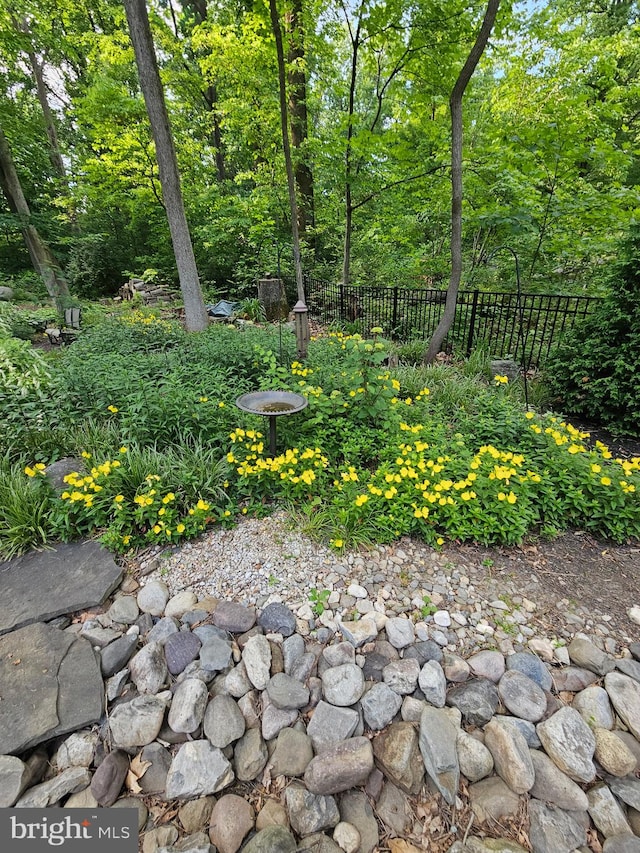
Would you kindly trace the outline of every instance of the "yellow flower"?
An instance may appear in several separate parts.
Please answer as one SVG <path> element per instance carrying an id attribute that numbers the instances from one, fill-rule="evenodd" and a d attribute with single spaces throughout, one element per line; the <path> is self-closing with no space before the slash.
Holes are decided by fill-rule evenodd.
<path id="1" fill-rule="evenodd" d="M 82 451 L 81 456 L 85 459 L 89 459 L 91 458 L 91 454 L 86 451 Z"/>
<path id="2" fill-rule="evenodd" d="M 109 405 L 107 408 L 109 412 L 116 413 L 119 411 L 118 408 L 112 405 Z"/>
<path id="3" fill-rule="evenodd" d="M 437 541 L 436 539 L 436 544 L 440 546 L 444 544 L 444 540 L 442 537 L 438 537 Z"/>
<path id="4" fill-rule="evenodd" d="M 210 505 L 203 500 L 199 499 L 196 505 L 197 510 L 206 511 L 210 508 Z"/>
<path id="5" fill-rule="evenodd" d="M 165 513 L 166 515 L 166 508 L 163 507 L 158 510 L 158 516 L 163 516 Z"/>
<path id="6" fill-rule="evenodd" d="M 221 400 L 218 404 L 219 409 L 220 408 L 224 408 L 226 404 L 222 401 Z"/>
<path id="7" fill-rule="evenodd" d="M 342 539 L 338 538 L 330 540 L 330 543 L 334 548 L 339 549 L 343 547 L 344 543 Z"/>
<path id="8" fill-rule="evenodd" d="M 223 514 L 225 518 L 226 517 L 230 517 L 231 516 L 231 512 L 229 510 L 225 510 Z"/>
<path id="9" fill-rule="evenodd" d="M 131 539 L 131 535 L 127 534 L 122 537 L 122 541 L 125 546 L 128 545 Z"/>
<path id="10" fill-rule="evenodd" d="M 174 500 L 176 496 L 173 492 L 169 492 L 162 500 L 162 504 L 166 504 Z"/>
<path id="11" fill-rule="evenodd" d="M 199 398 L 199 402 L 204 403 L 208 402 L 208 398 L 209 397 L 203 396 Z"/>
<path id="12" fill-rule="evenodd" d="M 120 446 L 119 452 L 122 454 L 124 454 L 128 452 L 128 448 L 124 446 L 122 446 L 121 448 Z"/>
<path id="13" fill-rule="evenodd" d="M 509 380 L 507 376 L 501 375 L 495 375 L 494 378 L 494 382 L 498 385 L 503 384 L 507 384 Z"/>
<path id="14" fill-rule="evenodd" d="M 46 466 L 42 463 L 37 463 L 35 466 L 36 471 L 42 471 L 44 470 Z"/>
<path id="15" fill-rule="evenodd" d="M 154 525 L 154 526 L 152 529 L 155 534 L 159 534 L 161 530 L 160 526 L 158 525 Z"/>
<path id="16" fill-rule="evenodd" d="M 607 486 L 611 485 L 612 481 L 611 480 L 608 476 L 603 476 L 600 480 L 601 484 Z"/>
<path id="17" fill-rule="evenodd" d="M 24 470 L 24 473 L 29 477 L 34 477 L 36 473 L 36 471 L 32 468 L 28 466 L 26 466 Z"/>
<path id="18" fill-rule="evenodd" d="M 534 414 L 533 412 L 529 411 L 525 413 L 525 418 L 529 420 L 533 419 L 535 415 Z"/>
<path id="19" fill-rule="evenodd" d="M 179 534 L 183 533 L 185 530 L 186 529 L 184 524 L 183 523 L 179 523 L 176 527 L 176 532 Z"/>
<path id="20" fill-rule="evenodd" d="M 117 503 L 120 503 L 124 501 L 125 500 L 124 495 L 120 494 L 119 494 L 114 497 L 114 501 Z"/>
<path id="21" fill-rule="evenodd" d="M 369 499 L 368 495 L 364 494 L 361 494 L 356 497 L 355 502 L 355 506 L 359 507 L 366 503 Z"/>

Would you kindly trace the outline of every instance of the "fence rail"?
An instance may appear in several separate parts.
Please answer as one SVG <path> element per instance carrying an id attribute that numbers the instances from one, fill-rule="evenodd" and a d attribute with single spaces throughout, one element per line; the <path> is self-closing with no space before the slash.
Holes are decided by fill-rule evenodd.
<path id="1" fill-rule="evenodd" d="M 482 344 L 488 348 L 490 357 L 513 357 L 527 369 L 542 364 L 551 348 L 574 323 L 590 314 L 599 300 L 597 297 L 542 294 L 518 294 L 510 292 L 487 292 L 474 290 L 459 292 L 454 322 L 444 345 L 448 349 L 458 349 L 469 355 L 475 347 Z M 364 333 L 377 326 L 382 327 L 386 336 L 398 342 L 420 339 L 428 340 L 435 330 L 444 310 L 445 291 L 433 289 L 346 285 L 330 283 L 306 276 L 305 289 L 310 315 L 321 322 L 351 323 Z"/>

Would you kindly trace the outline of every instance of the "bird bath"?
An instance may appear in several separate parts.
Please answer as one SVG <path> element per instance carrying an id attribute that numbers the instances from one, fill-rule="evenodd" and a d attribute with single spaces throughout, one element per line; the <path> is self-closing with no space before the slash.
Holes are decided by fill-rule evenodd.
<path id="1" fill-rule="evenodd" d="M 257 391 L 242 395 L 236 400 L 236 404 L 239 409 L 250 414 L 267 416 L 269 420 L 269 444 L 271 457 L 276 457 L 276 417 L 293 414 L 303 410 L 307 406 L 308 400 L 303 396 L 294 392 L 284 391 Z"/>

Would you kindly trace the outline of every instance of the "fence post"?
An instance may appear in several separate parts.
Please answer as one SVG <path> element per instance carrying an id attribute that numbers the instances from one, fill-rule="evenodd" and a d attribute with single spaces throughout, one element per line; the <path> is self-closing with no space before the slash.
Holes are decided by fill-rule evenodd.
<path id="1" fill-rule="evenodd" d="M 393 291 L 392 319 L 392 331 L 395 332 L 397 325 L 398 294 L 398 289 L 397 285 L 395 285 Z"/>
<path id="2" fill-rule="evenodd" d="M 470 357 L 472 350 L 475 328 L 479 291 L 476 289 L 473 293 L 472 307 L 469 322 L 469 327 L 467 343 L 467 357 Z"/>
<path id="3" fill-rule="evenodd" d="M 339 289 L 339 301 L 340 319 L 341 323 L 345 321 L 345 315 L 346 315 L 344 302 L 345 296 L 345 291 L 344 284 L 340 282 Z"/>

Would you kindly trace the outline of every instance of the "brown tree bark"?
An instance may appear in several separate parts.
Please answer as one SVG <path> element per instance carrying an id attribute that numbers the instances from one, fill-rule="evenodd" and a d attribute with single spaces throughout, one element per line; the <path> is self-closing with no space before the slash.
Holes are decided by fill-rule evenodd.
<path id="1" fill-rule="evenodd" d="M 31 222 L 31 212 L 21 185 L 6 136 L 0 126 L 0 184 L 9 208 L 20 220 L 20 228 L 35 271 L 40 275 L 50 296 L 60 311 L 65 307 L 65 300 L 69 298 L 69 289 L 60 267 L 36 228 Z"/>
<path id="2" fill-rule="evenodd" d="M 154 140 L 164 203 L 167 215 L 185 310 L 185 320 L 187 331 L 201 331 L 208 327 L 208 317 L 205 307 L 184 207 L 176 155 L 150 28 L 145 0 L 125 0 L 124 4 L 137 65 L 140 84 L 144 98 Z"/>
<path id="3" fill-rule="evenodd" d="M 272 28 L 276 44 L 279 84 L 280 113 L 283 147 L 287 180 L 291 221 L 294 263 L 298 300 L 305 304 L 305 296 L 301 262 L 300 241 L 298 226 L 298 209 L 289 135 L 286 84 L 286 76 L 281 26 L 277 9 L 276 0 L 269 0 Z"/>
<path id="4" fill-rule="evenodd" d="M 484 18 L 475 41 L 453 88 L 450 98 L 451 127 L 452 131 L 451 168 L 452 195 L 451 216 L 451 272 L 443 315 L 430 341 L 423 358 L 425 364 L 432 363 L 439 351 L 453 323 L 462 271 L 462 211 L 463 191 L 462 168 L 463 140 L 463 98 L 465 90 L 474 72 L 487 44 L 501 0 L 488 0 Z"/>
<path id="5" fill-rule="evenodd" d="M 308 229 L 313 230 L 315 223 L 314 190 L 313 174 L 303 149 L 308 137 L 307 84 L 305 66 L 305 50 L 302 0 L 292 0 L 291 7 L 285 16 L 285 25 L 289 36 L 288 63 L 289 70 L 288 75 L 289 92 L 288 103 L 291 133 L 291 144 L 297 153 L 294 165 L 294 176 L 298 201 L 298 226 L 301 239 L 313 247 L 315 241 L 313 233 L 308 235 Z"/>

